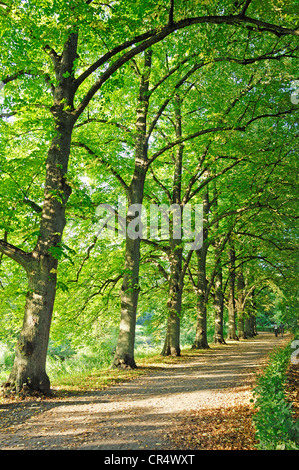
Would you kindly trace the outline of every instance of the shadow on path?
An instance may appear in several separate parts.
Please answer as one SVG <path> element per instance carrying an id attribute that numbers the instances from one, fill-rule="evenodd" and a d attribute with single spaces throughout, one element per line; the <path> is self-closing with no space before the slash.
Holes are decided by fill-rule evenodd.
<path id="1" fill-rule="evenodd" d="M 276 338 L 271 334 L 263 333 L 247 341 L 233 342 L 196 353 L 179 363 L 151 369 L 144 375 L 99 392 L 90 392 L 58 400 L 54 398 L 50 400 L 24 402 L 0 405 L 1 430 L 0 435 L 0 449 L 158 449 L 168 449 L 167 431 L 189 411 L 200 408 L 218 407 L 222 405 L 225 394 L 232 393 L 232 390 L 242 387 L 248 380 L 252 379 L 270 351 L 277 345 L 282 345 L 288 341 L 290 337 Z"/>

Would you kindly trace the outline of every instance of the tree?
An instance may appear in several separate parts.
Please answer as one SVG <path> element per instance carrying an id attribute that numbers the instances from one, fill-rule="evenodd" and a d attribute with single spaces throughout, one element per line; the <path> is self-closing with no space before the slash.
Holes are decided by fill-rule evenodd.
<path id="1" fill-rule="evenodd" d="M 117 5 L 105 5 L 90 1 L 76 0 L 53 2 L 36 0 L 1 3 L 0 8 L 3 21 L 1 28 L 2 37 L 11 46 L 9 54 L 5 51 L 1 60 L 1 79 L 7 89 L 6 108 L 1 115 L 2 119 L 19 118 L 28 129 L 30 125 L 30 109 L 44 110 L 41 117 L 41 126 L 44 131 L 41 148 L 47 141 L 48 149 L 45 161 L 44 192 L 40 205 L 31 200 L 30 207 L 34 206 L 40 213 L 38 233 L 31 237 L 28 249 L 24 250 L 3 238 L 0 242 L 0 251 L 25 269 L 28 279 L 28 291 L 25 308 L 24 322 L 17 345 L 15 363 L 6 386 L 20 391 L 24 384 L 32 390 L 49 393 L 50 383 L 45 370 L 46 353 L 57 284 L 57 273 L 59 261 L 65 254 L 63 234 L 66 223 L 65 213 L 72 190 L 68 182 L 68 173 L 72 139 L 75 126 L 96 96 L 101 99 L 100 91 L 112 76 L 126 63 L 175 32 L 179 32 L 194 25 L 223 25 L 251 32 L 258 30 L 279 38 L 291 37 L 299 34 L 292 27 L 292 15 L 287 15 L 286 27 L 280 25 L 275 13 L 270 15 L 274 23 L 247 16 L 252 6 L 250 0 L 238 7 L 231 1 L 224 10 L 215 1 L 211 6 L 214 14 L 206 13 L 205 7 L 198 4 L 184 7 L 182 16 L 174 2 L 162 1 L 162 8 L 150 1 L 137 3 L 131 6 L 121 0 Z M 131 188 L 132 203 L 139 201 L 142 193 L 138 184 L 136 188 Z M 137 179 L 144 180 L 144 170 L 142 161 L 134 174 Z M 138 142 L 140 149 L 146 145 L 141 127 Z M 123 358 L 125 365 L 134 365 L 131 353 Z M 124 287 L 125 293 L 128 289 L 138 290 L 138 283 Z M 133 307 L 137 300 L 137 292 L 128 301 Z M 128 311 L 128 320 L 133 326 L 134 318 Z M 139 274 L 132 269 L 134 282 Z M 131 260 L 139 249 L 135 245 Z M 125 347 L 132 349 L 132 339 Z M 16 89 L 21 91 L 14 95 Z"/>
<path id="2" fill-rule="evenodd" d="M 228 244 L 229 258 L 229 277 L 228 284 L 229 282 L 228 305 L 228 316 L 229 320 L 228 333 L 228 340 L 239 340 L 236 331 L 236 315 L 235 292 L 235 254 L 234 243 L 231 236 Z"/>

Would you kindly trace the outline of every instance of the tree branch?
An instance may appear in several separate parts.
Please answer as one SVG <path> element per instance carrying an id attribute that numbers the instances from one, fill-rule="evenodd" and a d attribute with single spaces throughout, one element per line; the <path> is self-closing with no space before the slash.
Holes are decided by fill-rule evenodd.
<path id="1" fill-rule="evenodd" d="M 89 259 L 91 250 L 94 248 L 98 240 L 98 238 L 99 237 L 95 236 L 91 245 L 88 247 L 85 258 L 82 260 L 81 265 L 80 265 L 76 275 L 76 279 L 68 281 L 71 282 L 78 282 L 79 278 L 79 276 L 81 272 L 86 261 Z"/>
<path id="2" fill-rule="evenodd" d="M 72 142 L 72 146 L 83 148 L 91 155 L 99 159 L 111 172 L 120 183 L 127 193 L 131 190 L 129 188 L 128 186 L 123 179 L 109 163 L 102 157 L 101 157 L 96 153 L 87 145 L 85 143 L 79 142 Z"/>
<path id="3" fill-rule="evenodd" d="M 197 24 L 223 24 L 234 25 L 247 24 L 256 26 L 258 30 L 268 31 L 278 36 L 289 35 L 299 35 L 299 30 L 285 28 L 248 17 L 240 15 L 227 15 L 225 16 L 209 16 L 186 18 L 175 23 L 171 24 L 167 24 L 164 28 L 151 30 L 143 34 L 137 36 L 116 47 L 104 55 L 93 64 L 75 80 L 74 88 L 75 92 L 79 86 L 95 71 L 101 66 L 107 63 L 112 57 L 139 42 L 139 44 L 126 52 L 112 63 L 102 74 L 100 78 L 90 88 L 74 112 L 75 120 L 79 117 L 95 94 L 113 73 L 138 54 L 144 51 L 153 45 L 161 41 L 172 33 L 190 26 Z"/>
<path id="4" fill-rule="evenodd" d="M 248 232 L 238 231 L 234 232 L 239 235 L 243 235 L 259 239 L 266 242 L 267 243 L 271 244 L 280 251 L 288 250 L 289 251 L 297 251 L 297 248 L 295 247 L 289 247 L 281 246 L 276 243 L 272 240 L 264 237 L 262 235 L 254 234 Z"/>
<path id="5" fill-rule="evenodd" d="M 168 144 L 164 147 L 155 153 L 152 157 L 148 159 L 148 163 L 147 161 L 148 166 L 158 157 L 166 151 L 189 140 L 191 140 L 199 136 L 214 132 L 223 131 L 228 131 L 235 130 L 244 131 L 246 127 L 238 128 L 232 126 L 230 127 L 216 127 L 202 130 L 176 140 L 173 142 Z"/>
<path id="6" fill-rule="evenodd" d="M 170 6 L 169 15 L 169 19 L 168 23 L 169 25 L 173 25 L 174 21 L 173 22 L 174 16 L 174 0 L 170 0 Z"/>
<path id="7" fill-rule="evenodd" d="M 29 261 L 31 258 L 31 254 L 29 254 L 2 239 L 0 239 L 0 253 L 2 253 L 15 261 L 19 264 L 21 265 L 27 270 L 28 265 Z"/>
<path id="8" fill-rule="evenodd" d="M 145 263 L 149 262 L 154 264 L 158 269 L 159 271 L 166 280 L 167 281 L 169 281 L 169 276 L 167 272 L 159 262 L 159 257 L 154 255 L 150 255 L 144 260 L 142 261 Z"/>
<path id="9" fill-rule="evenodd" d="M 172 203 L 172 197 L 169 190 L 166 187 L 156 176 L 152 168 L 150 168 L 151 173 L 155 182 L 160 186 L 165 193 L 167 197 L 169 202 Z"/>
<path id="10" fill-rule="evenodd" d="M 83 126 L 89 123 L 94 122 L 104 124 L 114 125 L 120 129 L 125 131 L 128 133 L 132 134 L 131 130 L 126 126 L 122 124 L 111 120 L 105 119 L 91 118 L 89 118 L 75 125 L 74 128 L 78 128 Z"/>
<path id="11" fill-rule="evenodd" d="M 204 161 L 208 153 L 211 142 L 212 141 L 209 141 L 203 153 L 195 170 L 195 174 L 191 177 L 187 188 L 186 189 L 185 193 L 182 199 L 182 203 L 185 204 L 186 204 L 189 199 L 190 199 L 189 196 L 192 188 L 194 184 L 199 176 L 198 173 L 199 171 L 202 167 Z"/>
<path id="12" fill-rule="evenodd" d="M 28 205 L 37 213 L 41 213 L 43 209 L 37 204 L 33 201 L 29 199 L 25 196 L 23 202 L 23 203 Z"/>
<path id="13" fill-rule="evenodd" d="M 252 0 L 246 0 L 245 4 L 242 9 L 240 13 L 240 16 L 245 16 L 247 10 Z"/>
<path id="14" fill-rule="evenodd" d="M 279 112 L 272 114 L 269 113 L 258 116 L 255 117 L 251 119 L 246 123 L 245 127 L 249 126 L 250 124 L 259 119 L 265 118 L 268 117 L 279 117 L 288 114 L 290 114 L 295 111 L 295 108 L 284 111 L 280 112 Z"/>
<path id="15" fill-rule="evenodd" d="M 2 83 L 6 84 L 17 79 L 22 76 L 27 75 L 31 75 L 33 74 L 29 71 L 21 70 L 12 75 L 6 77 L 0 81 L 0 84 L 2 80 Z"/>
<path id="16" fill-rule="evenodd" d="M 186 203 L 191 199 L 207 185 L 207 184 L 220 176 L 221 176 L 238 164 L 244 160 L 244 157 L 237 159 L 236 161 L 227 167 L 217 174 L 209 177 L 197 188 L 190 194 L 187 197 L 186 193 L 183 200 Z"/>
<path id="17" fill-rule="evenodd" d="M 148 141 L 156 125 L 162 114 L 171 100 L 174 96 L 177 91 L 185 82 L 187 78 L 188 78 L 200 68 L 207 64 L 203 61 L 202 63 L 196 64 L 176 83 L 172 92 L 168 98 L 163 102 L 160 108 L 153 119 L 148 132 L 147 135 L 147 141 Z M 151 90 L 152 94 L 153 90 L 157 88 L 157 85 L 155 88 Z M 161 80 L 158 85 L 159 86 L 162 82 Z M 170 72 L 166 77 L 170 76 Z"/>

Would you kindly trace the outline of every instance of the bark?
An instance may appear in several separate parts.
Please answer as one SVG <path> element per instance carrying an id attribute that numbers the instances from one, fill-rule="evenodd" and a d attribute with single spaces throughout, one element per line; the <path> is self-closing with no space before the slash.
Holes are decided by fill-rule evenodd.
<path id="1" fill-rule="evenodd" d="M 140 246 L 141 239 L 138 235 L 135 239 L 133 234 L 129 231 L 129 225 L 137 214 L 128 212 L 126 223 L 127 229 L 124 273 L 124 277 L 121 292 L 121 316 L 118 339 L 113 363 L 113 367 L 120 368 L 136 368 L 134 353 L 135 333 L 138 298 L 140 289 L 139 284 Z M 148 161 L 147 120 L 147 116 L 149 101 L 149 82 L 151 66 L 151 59 L 152 53 L 149 49 L 145 54 L 144 72 L 141 77 L 139 92 L 137 112 L 135 149 L 135 168 L 133 176 L 127 192 L 129 197 L 129 206 L 136 204 L 141 205 L 143 201 L 145 180 L 148 167 Z"/>
<path id="2" fill-rule="evenodd" d="M 226 344 L 223 335 L 223 318 L 224 302 L 222 290 L 222 269 L 219 258 L 216 262 L 217 262 L 217 271 L 215 277 L 215 296 L 214 301 L 215 319 L 215 323 L 214 344 Z M 217 254 L 217 249 L 216 252 Z"/>
<path id="3" fill-rule="evenodd" d="M 183 282 L 182 273 L 182 239 L 174 239 L 171 235 L 170 246 L 170 252 L 169 256 L 170 266 L 169 291 L 167 306 L 168 311 L 166 335 L 163 349 L 161 354 L 164 355 L 180 356 L 180 323 L 182 299 Z M 181 206 L 181 184 L 182 172 L 183 150 L 183 145 L 179 145 L 174 155 L 175 159 L 173 182 L 172 203 Z M 178 94 L 175 95 L 175 130 L 176 138 L 180 138 L 182 135 L 181 100 Z M 175 221 L 176 214 L 174 212 L 173 217 L 173 222 Z M 172 225 L 172 235 L 174 232 L 173 224 Z"/>
<path id="4" fill-rule="evenodd" d="M 183 282 L 182 281 L 182 249 L 175 239 L 171 241 L 171 249 L 170 260 L 171 268 L 169 284 L 169 290 L 167 306 L 168 309 L 167 326 L 165 341 L 161 355 L 165 356 L 169 355 L 174 356 L 180 356 L 180 322 L 182 299 Z"/>
<path id="5" fill-rule="evenodd" d="M 32 260 L 30 272 L 28 272 L 28 291 L 26 299 L 25 314 L 22 329 L 16 347 L 16 355 L 11 373 L 5 387 L 18 392 L 22 389 L 39 392 L 46 394 L 50 393 L 50 382 L 45 369 L 47 351 L 52 314 L 56 289 L 56 273 L 50 271 L 56 271 L 57 267 L 57 261 L 50 256 L 40 256 L 36 262 Z"/>
<path id="6" fill-rule="evenodd" d="M 244 312 L 240 311 L 242 312 L 238 312 L 238 335 L 239 339 L 247 339 L 245 332 L 244 316 Z"/>
<path id="7" fill-rule="evenodd" d="M 140 249 L 140 239 L 132 240 L 127 238 L 126 242 L 125 265 L 125 273 L 121 290 L 121 317 L 118 340 L 114 359 L 113 366 L 119 368 L 137 368 L 134 357 L 135 332 L 138 298 L 140 289 L 139 284 L 139 271 Z"/>
<path id="8" fill-rule="evenodd" d="M 197 279 L 197 286 L 196 290 L 197 294 L 197 312 L 196 331 L 195 340 L 192 346 L 193 349 L 205 349 L 209 348 L 207 337 L 207 289 L 206 268 L 207 248 L 208 250 L 207 239 L 208 233 L 207 228 L 204 227 L 203 236 L 203 244 L 201 248 L 196 251 L 197 259 L 197 270 L 198 274 Z M 208 192 L 206 192 L 203 197 L 203 209 L 204 225 L 207 221 L 209 209 L 209 201 Z"/>
<path id="9" fill-rule="evenodd" d="M 71 191 L 66 182 L 65 176 L 67 172 L 74 118 L 72 114 L 73 104 L 73 65 L 77 52 L 77 34 L 71 34 L 66 42 L 61 56 L 52 55 L 58 84 L 54 92 L 54 104 L 51 110 L 55 123 L 56 132 L 48 152 L 46 163 L 46 177 L 43 204 L 38 241 L 32 253 L 27 254 L 8 244 L 1 243 L 1 251 L 19 263 L 26 269 L 28 277 L 28 291 L 26 299 L 24 321 L 16 347 L 15 361 L 9 378 L 4 386 L 14 391 L 25 389 L 36 392 L 50 393 L 50 382 L 46 372 L 46 359 L 51 321 L 56 289 L 58 260 L 61 253 L 61 243 L 63 231 L 65 224 L 65 207 Z"/>
<path id="10" fill-rule="evenodd" d="M 215 317 L 215 321 L 214 344 L 226 344 L 223 336 L 223 319 L 224 301 L 222 289 L 223 287 L 223 279 L 221 261 L 221 242 L 218 237 L 214 243 L 215 267 L 214 285 L 215 287 L 214 305 Z M 216 180 L 213 181 L 214 191 L 214 202 L 216 217 L 218 217 L 218 191 L 217 187 Z M 215 226 L 216 230 L 219 228 L 219 222 L 217 221 Z"/>
<path id="11" fill-rule="evenodd" d="M 229 285 L 228 308 L 228 335 L 227 340 L 238 340 L 238 337 L 236 333 L 236 317 L 235 294 L 235 251 L 232 243 L 230 240 L 229 255 Z"/>
<path id="12" fill-rule="evenodd" d="M 245 334 L 248 338 L 256 336 L 255 335 L 255 316 L 253 312 L 252 306 L 250 306 L 246 316 L 245 323 Z"/>
<path id="13" fill-rule="evenodd" d="M 250 314 L 248 313 L 245 314 L 244 325 L 244 329 L 245 337 L 248 338 L 253 337 L 252 333 L 251 335 L 250 320 Z"/>
<path id="14" fill-rule="evenodd" d="M 253 337 L 257 335 L 256 324 L 256 308 L 255 293 L 255 289 L 253 289 L 252 292 L 252 311 L 250 317 L 250 327 L 251 333 Z"/>
<path id="15" fill-rule="evenodd" d="M 257 331 L 256 322 L 256 315 L 253 315 L 252 318 L 252 324 L 253 332 L 254 336 L 257 336 L 258 335 Z"/>
<path id="16" fill-rule="evenodd" d="M 240 270 L 237 274 L 237 293 L 236 304 L 238 327 L 238 335 L 239 339 L 246 339 L 245 328 L 244 319 L 245 321 L 244 304 L 244 294 L 245 284 L 243 275 L 241 271 Z"/>

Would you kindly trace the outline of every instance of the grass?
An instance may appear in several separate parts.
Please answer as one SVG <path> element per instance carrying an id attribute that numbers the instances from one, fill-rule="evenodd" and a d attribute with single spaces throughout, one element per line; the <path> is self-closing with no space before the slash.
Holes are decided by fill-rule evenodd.
<path id="1" fill-rule="evenodd" d="M 90 391 L 103 390 L 109 387 L 122 382 L 134 379 L 136 377 L 146 374 L 150 371 L 157 370 L 161 368 L 167 368 L 177 364 L 182 364 L 208 352 L 210 350 L 195 350 L 189 347 L 181 349 L 181 356 L 177 357 L 167 356 L 162 356 L 150 350 L 146 356 L 143 351 L 141 355 L 136 354 L 135 359 L 138 366 L 137 369 L 114 369 L 107 367 L 92 371 L 88 370 L 81 373 L 74 373 L 63 375 L 57 375 L 51 380 L 51 384 L 57 396 L 63 396 L 69 394 L 78 394 Z M 211 344 L 210 349 L 219 349 L 222 345 L 215 345 Z"/>
<path id="2" fill-rule="evenodd" d="M 130 370 L 105 369 L 98 372 L 77 374 L 59 378 L 52 382 L 52 387 L 55 391 L 55 395 L 61 396 L 70 393 L 81 393 L 98 390 L 103 390 L 111 386 L 134 378 L 146 372 L 140 369 Z"/>
<path id="3" fill-rule="evenodd" d="M 86 371 L 81 373 L 77 373 L 62 375 L 58 375 L 51 380 L 51 384 L 56 396 L 65 396 L 69 394 L 78 394 L 90 391 L 103 390 L 116 384 L 133 379 L 136 377 L 146 374 L 150 371 L 156 370 L 160 368 L 165 368 L 191 361 L 190 359 L 195 358 L 204 353 L 204 350 L 196 351 L 190 348 L 183 348 L 180 357 L 163 356 L 152 352 L 145 356 L 143 352 L 141 356 L 136 355 L 135 359 L 138 366 L 136 369 L 114 369 L 107 367 L 94 371 Z M 220 346 L 215 345 L 216 348 Z"/>
<path id="4" fill-rule="evenodd" d="M 158 354 L 151 354 L 147 356 L 138 357 L 138 354 L 135 359 L 138 365 L 137 369 L 113 369 L 109 367 L 102 368 L 97 371 L 88 371 L 81 373 L 76 373 L 64 375 L 57 375 L 51 382 L 52 388 L 56 391 L 59 396 L 69 392 L 76 393 L 99 390 L 102 390 L 121 382 L 126 381 L 145 374 L 152 370 L 156 370 L 162 367 L 169 367 L 173 365 L 188 361 L 190 358 L 195 357 L 200 354 L 189 348 L 182 350 L 180 357 L 164 357 Z"/>
<path id="5" fill-rule="evenodd" d="M 181 348 L 181 357 L 163 356 L 160 355 L 160 348 L 140 348 L 135 355 L 135 359 L 138 366 L 137 369 L 127 369 L 123 370 L 110 368 L 112 357 L 106 354 L 104 358 L 100 356 L 96 359 L 94 354 L 87 354 L 86 350 L 82 353 L 71 355 L 62 361 L 56 356 L 49 356 L 47 364 L 47 372 L 50 378 L 52 389 L 56 398 L 62 398 L 71 395 L 103 390 L 122 382 L 134 379 L 134 378 L 145 374 L 152 370 L 170 367 L 177 364 L 181 364 L 208 352 L 210 350 L 202 350 L 198 351 L 187 346 Z M 1 376 L 1 383 L 7 379 L 13 360 L 12 356 Z M 210 344 L 210 349 L 218 349 L 221 345 Z M 0 403 L 4 402 L 0 396 Z"/>

